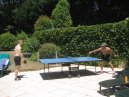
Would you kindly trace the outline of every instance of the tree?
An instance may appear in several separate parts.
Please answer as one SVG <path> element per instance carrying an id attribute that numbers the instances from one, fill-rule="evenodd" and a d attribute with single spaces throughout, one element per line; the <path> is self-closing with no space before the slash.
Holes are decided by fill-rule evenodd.
<path id="1" fill-rule="evenodd" d="M 14 13 L 13 17 L 15 22 L 15 26 L 21 30 L 22 30 L 29 33 L 33 33 L 34 31 L 34 24 L 37 19 L 40 15 L 49 14 L 51 8 L 54 4 L 53 5 L 53 1 L 49 0 L 25 0 L 21 6 L 13 11 L 13 15 Z M 50 6 L 48 5 L 51 4 Z"/>
<path id="2" fill-rule="evenodd" d="M 129 8 L 128 3 L 129 5 L 129 0 L 116 0 L 118 1 L 114 0 L 69 0 L 71 8 L 70 9 L 71 15 L 73 22 L 74 26 L 83 25 L 93 25 L 97 24 L 108 23 L 120 21 L 124 19 L 129 16 L 129 10 L 128 10 Z"/>
<path id="3" fill-rule="evenodd" d="M 2 34 L 3 31 L 7 24 L 8 19 L 7 21 L 7 15 L 2 11 L 0 11 L 0 33 Z"/>
<path id="4" fill-rule="evenodd" d="M 68 4 L 67 0 L 59 0 L 59 1 L 55 8 L 52 12 L 52 17 L 54 25 L 55 28 L 68 27 L 72 26 L 72 22 L 70 12 L 69 10 L 70 8 L 69 2 Z"/>
<path id="5" fill-rule="evenodd" d="M 49 29 L 53 28 L 53 24 L 51 18 L 47 17 L 49 16 L 45 16 L 41 15 L 43 16 L 39 16 L 38 20 L 36 21 L 34 27 L 35 31 L 42 30 Z"/>
<path id="6" fill-rule="evenodd" d="M 0 32 L 3 33 L 7 31 L 9 31 L 11 33 L 15 33 L 14 29 L 15 30 L 13 19 L 12 17 L 13 17 L 12 11 L 21 5 L 24 0 L 0 0 Z M 2 13 L 4 15 L 1 15 L 1 11 Z"/>

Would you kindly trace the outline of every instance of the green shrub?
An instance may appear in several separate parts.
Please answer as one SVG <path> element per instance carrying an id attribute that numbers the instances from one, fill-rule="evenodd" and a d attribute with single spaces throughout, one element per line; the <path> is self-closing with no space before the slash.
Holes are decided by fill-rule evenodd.
<path id="1" fill-rule="evenodd" d="M 53 24 L 51 19 L 47 16 L 40 16 L 36 22 L 34 26 L 35 31 L 42 30 L 49 29 L 53 28 Z"/>
<path id="2" fill-rule="evenodd" d="M 4 50 L 10 50 L 14 49 L 14 48 L 16 44 L 17 43 L 16 38 L 14 35 L 9 32 L 7 32 L 1 35 L 0 36 L 0 45 L 3 51 Z"/>
<path id="3" fill-rule="evenodd" d="M 60 50 L 61 52 L 61 48 L 52 43 L 44 43 L 39 50 L 39 56 L 40 54 L 39 58 L 54 58 L 62 56 L 61 55 Z M 57 55 L 56 57 L 56 53 L 57 51 Z"/>
<path id="4" fill-rule="evenodd" d="M 128 18 L 127 17 L 125 21 L 128 31 L 129 29 L 129 17 Z"/>
<path id="5" fill-rule="evenodd" d="M 37 37 L 40 41 L 40 43 L 50 42 L 54 43 L 62 48 L 61 52 L 67 56 L 87 56 L 89 51 L 100 47 L 100 45 L 102 42 L 106 42 L 107 43 L 109 47 L 113 49 L 120 59 L 123 58 L 124 60 L 129 58 L 129 40 L 128 35 L 129 37 L 129 32 L 127 24 L 128 21 L 126 19 L 126 23 L 125 21 L 123 21 L 116 23 L 110 23 L 98 25 L 88 26 L 69 27 L 65 28 L 52 29 L 48 30 L 36 31 L 33 35 Z"/>
<path id="6" fill-rule="evenodd" d="M 23 31 L 20 33 L 18 33 L 16 37 L 17 37 L 17 40 L 23 40 L 23 41 L 27 39 L 28 37 L 28 35 L 24 32 Z"/>
<path id="7" fill-rule="evenodd" d="M 31 57 L 29 59 L 33 61 L 37 61 L 38 60 L 37 57 L 37 52 L 33 53 L 32 53 Z"/>
<path id="8" fill-rule="evenodd" d="M 30 37 L 32 38 L 28 38 L 24 41 L 23 50 L 26 52 L 37 52 L 40 47 L 40 45 L 39 40 L 35 37 Z"/>
<path id="9" fill-rule="evenodd" d="M 52 12 L 52 17 L 55 29 L 56 28 L 68 27 L 72 26 L 72 22 L 70 12 L 69 13 L 70 6 L 67 0 L 59 0 L 59 1 L 55 8 Z"/>

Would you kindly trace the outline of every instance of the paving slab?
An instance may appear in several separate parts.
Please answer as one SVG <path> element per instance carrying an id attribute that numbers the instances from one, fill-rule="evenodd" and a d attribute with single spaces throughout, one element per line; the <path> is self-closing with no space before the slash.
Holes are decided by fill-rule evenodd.
<path id="1" fill-rule="evenodd" d="M 60 67 L 56 67 L 50 68 L 50 73 L 48 73 L 44 74 L 44 70 L 35 71 L 31 71 L 21 72 L 18 74 L 21 76 L 21 80 L 17 81 L 14 81 L 14 72 L 9 74 L 10 75 L 5 75 L 5 76 L 0 78 L 0 97 L 107 97 L 97 92 L 99 91 L 99 87 L 98 82 L 109 79 L 113 79 L 112 76 L 112 72 L 110 68 L 104 68 L 104 71 L 106 71 L 102 74 L 97 73 L 100 71 L 100 67 L 96 67 L 96 73 L 94 66 L 87 66 L 87 67 L 86 71 L 84 68 L 86 67 L 82 66 L 80 68 L 80 77 L 77 77 L 77 75 L 75 71 L 70 79 L 68 76 L 67 71 L 68 68 L 66 67 L 64 68 L 64 72 L 62 75 L 60 72 L 61 68 Z M 118 71 L 121 69 L 115 68 L 116 71 Z M 113 95 L 109 96 L 112 97 L 116 97 Z"/>

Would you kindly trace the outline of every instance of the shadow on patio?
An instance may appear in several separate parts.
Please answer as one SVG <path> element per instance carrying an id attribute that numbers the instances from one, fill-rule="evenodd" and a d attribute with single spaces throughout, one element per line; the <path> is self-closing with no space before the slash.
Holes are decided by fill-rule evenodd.
<path id="1" fill-rule="evenodd" d="M 43 80 L 49 80 L 56 79 L 69 78 L 69 77 L 68 73 L 69 75 L 68 71 L 64 71 L 62 72 L 54 72 L 44 73 L 40 73 L 41 76 Z M 85 76 L 97 75 L 97 74 L 91 71 L 87 70 L 79 70 L 80 77 Z M 72 75 L 71 78 L 74 77 L 78 77 L 77 74 L 78 76 L 78 72 L 76 71 L 72 71 L 70 74 Z"/>

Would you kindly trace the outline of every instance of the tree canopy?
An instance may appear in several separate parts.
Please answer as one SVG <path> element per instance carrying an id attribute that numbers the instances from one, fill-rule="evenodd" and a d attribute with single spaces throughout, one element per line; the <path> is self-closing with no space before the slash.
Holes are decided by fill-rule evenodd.
<path id="1" fill-rule="evenodd" d="M 68 2 L 66 1 L 68 0 L 59 0 L 59 1 L 55 8 L 52 12 L 52 20 L 53 18 L 54 26 L 55 28 L 68 27 L 72 26 L 72 22 L 70 12 L 70 6 Z"/>
<path id="2" fill-rule="evenodd" d="M 57 4 L 59 0 L 0 0 L 0 33 L 5 33 L 3 32 L 9 31 L 14 34 L 22 30 L 26 32 L 27 33 L 33 33 L 34 31 L 34 24 L 38 17 L 42 15 L 46 15 L 50 17 L 51 17 L 53 9 L 55 9 L 56 5 Z M 115 22 L 120 21 L 124 19 L 129 16 L 129 8 L 128 3 L 129 5 L 129 0 L 68 0 L 70 7 L 69 11 L 70 13 L 73 25 L 73 26 L 84 25 L 93 25 L 98 24 Z M 63 6 L 62 7 L 63 9 Z"/>

